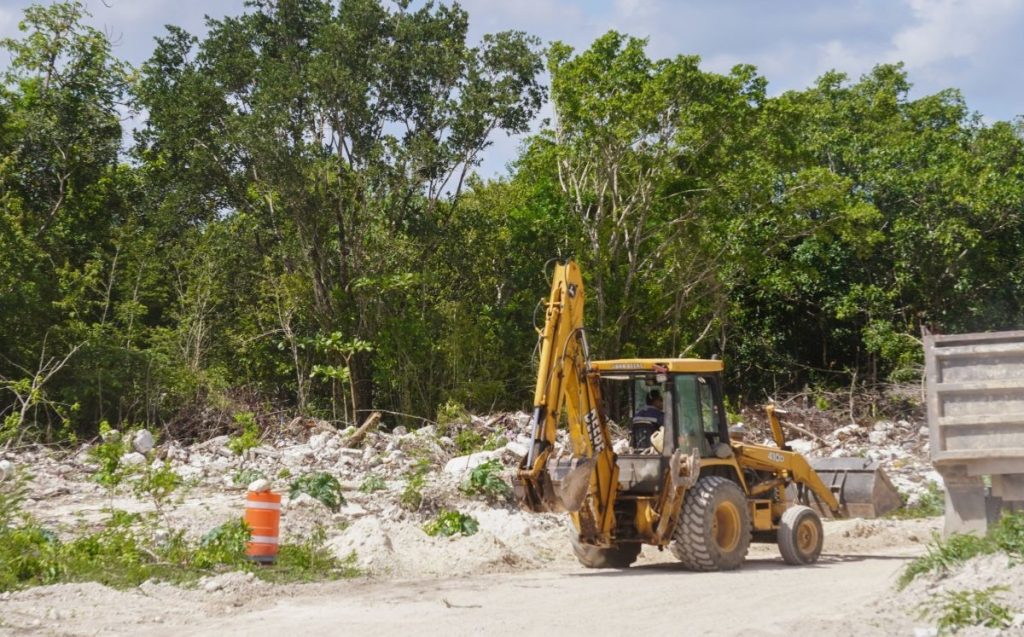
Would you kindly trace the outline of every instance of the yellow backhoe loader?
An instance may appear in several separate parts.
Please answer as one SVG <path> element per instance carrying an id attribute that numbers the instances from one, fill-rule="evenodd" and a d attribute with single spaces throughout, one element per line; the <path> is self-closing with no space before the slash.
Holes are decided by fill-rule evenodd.
<path id="1" fill-rule="evenodd" d="M 540 332 L 540 359 L 531 424 L 531 445 L 512 481 L 517 499 L 530 512 L 569 512 L 572 550 L 584 567 L 625 568 L 636 560 L 643 544 L 669 548 L 689 570 L 707 571 L 735 569 L 743 563 L 751 541 L 777 543 L 785 563 L 810 564 L 818 559 L 824 539 L 820 514 L 835 517 L 879 515 L 902 504 L 898 494 L 880 469 L 859 458 L 829 459 L 820 471 L 786 445 L 782 429 L 771 406 L 768 410 L 775 446 L 754 444 L 730 438 L 723 405 L 721 360 L 679 358 L 591 360 L 583 327 L 584 287 L 578 266 L 573 262 L 555 265 L 544 327 Z M 568 445 L 562 450 L 557 444 L 558 428 L 564 417 L 568 430 Z"/>

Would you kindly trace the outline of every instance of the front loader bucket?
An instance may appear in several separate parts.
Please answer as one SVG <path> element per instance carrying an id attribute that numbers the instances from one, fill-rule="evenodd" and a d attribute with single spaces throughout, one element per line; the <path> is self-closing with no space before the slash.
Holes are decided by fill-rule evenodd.
<path id="1" fill-rule="evenodd" d="M 902 506 L 903 502 L 900 495 L 878 463 L 864 458 L 848 457 L 846 458 L 809 458 L 808 460 L 824 484 L 831 489 L 843 507 L 848 517 L 875 518 Z M 812 498 L 811 506 L 819 508 Z"/>
<path id="2" fill-rule="evenodd" d="M 579 511 L 589 491 L 592 469 L 592 460 L 583 458 L 552 459 L 547 462 L 547 471 L 540 473 L 535 481 L 518 476 L 512 479 L 516 498 L 524 509 L 534 512 L 562 513 Z"/>

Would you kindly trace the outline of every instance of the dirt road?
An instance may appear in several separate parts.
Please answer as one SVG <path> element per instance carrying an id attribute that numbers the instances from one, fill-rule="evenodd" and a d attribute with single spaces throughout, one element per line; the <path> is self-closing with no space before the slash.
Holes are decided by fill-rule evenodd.
<path id="1" fill-rule="evenodd" d="M 908 555 L 906 551 L 872 555 L 825 556 L 816 567 L 792 568 L 771 557 L 750 560 L 741 570 L 727 573 L 691 574 L 670 563 L 651 564 L 623 571 L 588 571 L 581 569 L 481 576 L 461 579 L 347 584 L 325 587 L 273 603 L 263 610 L 248 609 L 232 616 L 199 621 L 186 627 L 192 635 L 256 634 L 353 635 L 528 635 L 555 632 L 561 635 L 652 634 L 669 629 L 676 635 L 782 635 L 817 634 L 816 626 L 855 622 L 864 616 L 864 609 L 886 592 Z M 135 633 L 145 635 L 181 635 L 179 628 L 163 626 Z"/>
<path id="2" fill-rule="evenodd" d="M 240 573 L 229 573 L 190 589 L 151 583 L 122 592 L 95 584 L 72 584 L 42 587 L 0 596 L 0 635 L 85 635 L 128 634 L 145 636 L 216 635 L 478 635 L 535 635 L 556 632 L 561 635 L 651 634 L 666 630 L 685 635 L 912 635 L 916 618 L 893 602 L 895 577 L 907 560 L 925 550 L 922 541 L 939 525 L 936 519 L 900 522 L 827 522 L 825 551 L 817 565 L 791 568 L 782 562 L 774 545 L 753 545 L 747 561 L 738 572 L 693 573 L 682 570 L 669 553 L 646 548 L 636 566 L 625 571 L 587 570 L 575 564 L 563 537 L 556 558 L 543 567 L 524 570 L 512 565 L 499 572 L 480 572 L 446 577 L 370 578 L 309 585 L 271 586 Z M 453 550 L 463 546 L 464 539 L 450 542 Z"/>

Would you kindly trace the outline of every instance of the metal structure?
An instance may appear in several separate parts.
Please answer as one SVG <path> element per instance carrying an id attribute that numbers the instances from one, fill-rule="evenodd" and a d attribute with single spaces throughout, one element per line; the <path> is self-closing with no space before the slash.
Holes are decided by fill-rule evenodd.
<path id="1" fill-rule="evenodd" d="M 937 335 L 924 330 L 927 405 L 932 463 L 944 479 L 946 490 L 945 533 L 962 532 L 984 533 L 990 523 L 997 519 L 1002 509 L 1024 509 L 1024 331 Z M 986 476 L 991 488 L 985 488 Z"/>

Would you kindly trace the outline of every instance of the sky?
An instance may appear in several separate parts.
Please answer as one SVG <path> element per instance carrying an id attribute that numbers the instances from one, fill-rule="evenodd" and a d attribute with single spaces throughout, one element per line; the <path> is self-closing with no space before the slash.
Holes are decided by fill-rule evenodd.
<path id="1" fill-rule="evenodd" d="M 835 68 L 855 79 L 878 63 L 902 61 L 906 66 L 914 98 L 955 86 L 964 93 L 969 107 L 991 122 L 1024 114 L 1024 0 L 463 0 L 460 4 L 469 11 L 472 42 L 485 33 L 515 28 L 540 37 L 545 42 L 560 40 L 580 50 L 611 29 L 648 39 L 650 57 L 672 57 L 679 54 L 699 54 L 704 70 L 725 72 L 738 63 L 754 64 L 769 83 L 769 94 L 805 88 L 824 72 Z M 153 49 L 153 38 L 163 33 L 165 24 L 173 24 L 199 35 L 205 32 L 205 15 L 216 18 L 243 12 L 243 0 L 85 0 L 95 26 L 106 32 L 115 44 L 115 54 L 138 66 Z M 487 153 L 481 171 L 485 175 L 503 174 L 506 163 L 514 157 L 519 140 L 501 135 Z M 0 0 L 0 37 L 16 37 L 21 12 L 32 0 Z M 0 70 L 9 62 L 0 57 Z"/>

